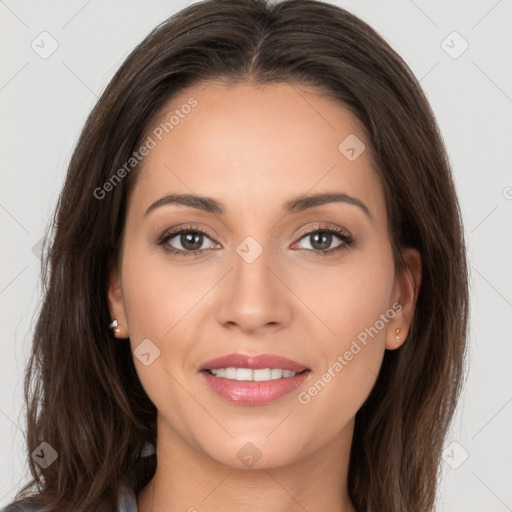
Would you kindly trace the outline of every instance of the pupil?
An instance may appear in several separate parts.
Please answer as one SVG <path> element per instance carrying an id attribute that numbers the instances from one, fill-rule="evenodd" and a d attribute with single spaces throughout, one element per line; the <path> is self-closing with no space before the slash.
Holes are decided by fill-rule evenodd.
<path id="1" fill-rule="evenodd" d="M 315 249 L 315 245 L 318 241 L 317 249 L 325 249 L 329 248 L 331 242 L 332 234 L 331 234 L 327 232 L 319 232 L 312 235 L 313 239 L 313 241 L 312 245 Z M 322 241 L 318 242 L 319 238 Z"/>
<path id="2" fill-rule="evenodd" d="M 199 233 L 188 233 L 181 236 L 181 243 L 184 248 L 192 250 L 196 250 L 200 248 L 202 244 L 201 237 L 203 236 Z"/>

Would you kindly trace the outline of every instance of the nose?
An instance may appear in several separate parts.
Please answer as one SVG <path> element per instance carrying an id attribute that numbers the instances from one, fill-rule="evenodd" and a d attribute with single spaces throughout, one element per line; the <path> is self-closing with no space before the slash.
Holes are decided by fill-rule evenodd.
<path id="1" fill-rule="evenodd" d="M 293 293 L 286 287 L 286 276 L 279 264 L 271 255 L 269 250 L 265 249 L 253 259 L 260 249 L 254 243 L 247 246 L 241 246 L 233 255 L 233 268 L 226 277 L 221 294 L 222 295 L 217 312 L 218 320 L 224 326 L 239 329 L 245 333 L 255 333 L 259 331 L 276 330 L 288 325 L 292 317 L 292 305 Z"/>

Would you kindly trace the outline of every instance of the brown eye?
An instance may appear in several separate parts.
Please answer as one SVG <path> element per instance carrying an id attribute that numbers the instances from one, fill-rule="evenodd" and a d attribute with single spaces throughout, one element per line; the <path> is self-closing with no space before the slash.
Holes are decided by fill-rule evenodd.
<path id="1" fill-rule="evenodd" d="M 329 227 L 321 227 L 303 234 L 299 240 L 305 240 L 309 242 L 310 247 L 302 248 L 306 250 L 311 251 L 316 255 L 330 255 L 351 246 L 354 242 L 353 238 L 348 233 L 343 230 Z M 341 242 L 333 247 L 331 247 L 337 237 Z"/>
<path id="2" fill-rule="evenodd" d="M 182 228 L 178 230 L 169 232 L 163 235 L 158 242 L 166 252 L 179 256 L 191 256 L 198 255 L 214 247 L 203 247 L 205 240 L 207 239 L 211 241 L 211 239 L 203 230 L 196 228 Z"/>
<path id="3" fill-rule="evenodd" d="M 203 243 L 203 234 L 194 232 L 185 232 L 172 238 L 179 236 L 179 241 L 182 246 L 186 250 L 196 250 L 200 249 Z"/>

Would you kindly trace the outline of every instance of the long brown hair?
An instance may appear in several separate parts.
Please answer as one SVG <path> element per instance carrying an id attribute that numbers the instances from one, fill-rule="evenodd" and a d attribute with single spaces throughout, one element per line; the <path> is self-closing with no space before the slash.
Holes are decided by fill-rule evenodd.
<path id="1" fill-rule="evenodd" d="M 426 512 L 434 510 L 443 444 L 464 382 L 468 312 L 467 266 L 461 216 L 446 152 L 433 114 L 415 77 L 405 63 L 371 27 L 340 7 L 314 0 L 286 0 L 275 4 L 260 0 L 209 0 L 189 6 L 160 24 L 134 49 L 116 73 L 89 116 L 74 151 L 54 216 L 42 262 L 44 299 L 34 333 L 32 353 L 26 369 L 25 398 L 27 405 L 27 458 L 32 478 L 19 492 L 15 504 L 30 502 L 63 512 L 113 510 L 120 482 L 127 481 L 138 492 L 151 478 L 156 468 L 156 456 L 141 457 L 146 443 L 156 444 L 156 410 L 138 380 L 129 344 L 116 342 L 108 328 L 110 319 L 106 291 L 108 270 L 118 256 L 125 218 L 128 188 L 137 174 L 137 166 L 99 199 L 97 191 L 130 159 L 156 115 L 171 98 L 189 86 L 210 80 L 259 84 L 284 82 L 313 86 L 346 107 L 365 125 L 375 158 L 375 166 L 385 190 L 393 251 L 398 272 L 405 270 L 400 248 L 416 247 L 422 256 L 422 277 L 412 329 L 401 349 L 386 352 L 376 384 L 356 416 L 348 479 L 349 494 L 358 512 Z M 44 441 L 58 453 L 56 461 L 43 470 L 30 455 Z"/>

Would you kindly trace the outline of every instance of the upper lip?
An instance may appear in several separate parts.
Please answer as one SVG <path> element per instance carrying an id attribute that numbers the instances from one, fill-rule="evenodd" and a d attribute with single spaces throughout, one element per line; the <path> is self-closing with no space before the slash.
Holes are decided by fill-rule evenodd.
<path id="1" fill-rule="evenodd" d="M 233 367 L 239 368 L 260 369 L 268 368 L 273 369 L 278 369 L 289 370 L 298 373 L 308 369 L 306 366 L 298 362 L 273 354 L 254 354 L 234 353 L 204 362 L 199 370 L 208 370 Z"/>

